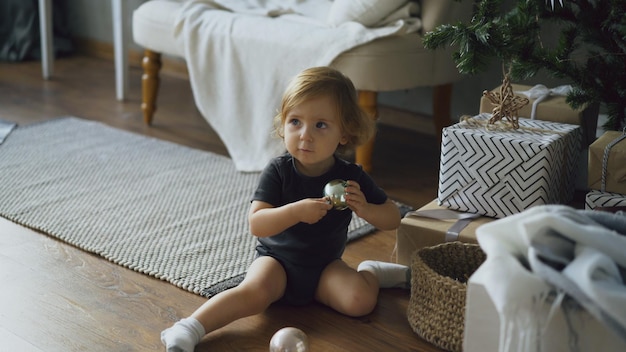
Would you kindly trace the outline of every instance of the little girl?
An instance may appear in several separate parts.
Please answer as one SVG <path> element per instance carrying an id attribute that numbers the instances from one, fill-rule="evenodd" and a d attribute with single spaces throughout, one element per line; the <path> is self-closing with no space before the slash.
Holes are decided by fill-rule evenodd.
<path id="1" fill-rule="evenodd" d="M 377 302 L 379 287 L 407 287 L 410 276 L 408 267 L 396 264 L 371 261 L 362 262 L 356 271 L 341 260 L 346 245 L 348 228 L 353 212 L 377 228 L 383 230 L 395 230 L 400 224 L 400 210 L 359 166 L 341 159 L 336 155 L 369 140 L 374 134 L 375 123 L 358 107 L 356 91 L 351 81 L 338 71 L 327 67 L 317 67 L 304 70 L 291 82 L 283 96 L 281 110 L 275 118 L 276 133 L 284 140 L 287 153 L 272 160 L 262 172 L 258 186 L 253 196 L 249 212 L 250 231 L 258 240 L 255 259 L 247 272 L 245 279 L 236 287 L 222 292 L 207 301 L 189 317 L 181 320 L 161 333 L 161 338 L 168 351 L 192 351 L 203 336 L 241 318 L 261 313 L 274 302 L 301 306 L 316 300 L 346 315 L 356 317 L 371 313 Z M 322 194 L 325 184 L 334 179 L 347 180 L 346 199 L 349 210 L 336 210 Z"/>

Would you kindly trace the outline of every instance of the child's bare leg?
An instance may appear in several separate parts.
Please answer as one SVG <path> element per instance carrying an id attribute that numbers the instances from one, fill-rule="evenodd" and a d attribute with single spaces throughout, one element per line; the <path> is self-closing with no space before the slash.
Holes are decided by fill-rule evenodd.
<path id="1" fill-rule="evenodd" d="M 341 260 L 336 260 L 328 265 L 322 273 L 316 293 L 316 300 L 336 310 L 341 313 L 354 317 L 361 316 L 371 313 L 375 307 L 377 302 L 379 287 L 378 280 L 376 276 L 369 272 L 357 272 Z"/>
<path id="2" fill-rule="evenodd" d="M 281 264 L 273 258 L 264 256 L 256 259 L 249 268 L 246 276 L 240 285 L 224 292 L 208 300 L 192 314 L 204 327 L 207 333 L 213 331 L 241 318 L 261 313 L 271 304 L 283 296 L 286 285 L 286 275 Z"/>
<path id="3" fill-rule="evenodd" d="M 222 292 L 208 300 L 193 313 L 189 318 L 183 319 L 161 333 L 161 338 L 168 351 L 193 351 L 194 346 L 198 343 L 205 334 L 218 329 L 238 319 L 263 312 L 270 304 L 282 297 L 286 284 L 286 276 L 281 264 L 271 257 L 259 257 L 252 263 L 244 280 L 236 287 Z"/>

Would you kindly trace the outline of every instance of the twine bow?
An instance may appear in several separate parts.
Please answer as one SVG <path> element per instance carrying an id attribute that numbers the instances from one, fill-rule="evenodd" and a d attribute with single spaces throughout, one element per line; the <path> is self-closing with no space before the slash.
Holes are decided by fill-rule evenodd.
<path id="1" fill-rule="evenodd" d="M 517 91 L 516 93 L 522 94 L 526 96 L 531 99 L 536 99 L 532 105 L 532 109 L 530 118 L 535 119 L 536 115 L 536 111 L 538 104 L 551 96 L 565 96 L 569 94 L 573 89 L 571 85 L 564 85 L 558 86 L 554 88 L 548 88 L 544 85 L 538 84 L 526 91 Z"/>
<path id="2" fill-rule="evenodd" d="M 604 150 L 602 163 L 601 182 L 601 192 L 605 192 L 606 188 L 606 184 L 608 164 L 611 149 L 617 144 L 626 138 L 626 126 L 624 128 L 621 135 L 614 140 L 607 144 Z"/>
<path id="3" fill-rule="evenodd" d="M 472 128 L 485 127 L 485 130 L 492 132 L 510 132 L 515 129 L 523 131 L 552 134 L 564 135 L 568 132 L 562 131 L 558 131 L 553 129 L 522 126 L 518 125 L 516 129 L 511 123 L 505 121 L 491 122 L 487 120 L 488 114 L 480 114 L 476 116 L 464 115 L 460 117 L 460 123 Z"/>

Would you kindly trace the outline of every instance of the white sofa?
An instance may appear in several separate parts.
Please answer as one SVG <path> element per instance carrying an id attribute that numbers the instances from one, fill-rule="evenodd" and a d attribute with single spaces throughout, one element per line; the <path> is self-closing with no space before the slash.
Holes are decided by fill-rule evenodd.
<path id="1" fill-rule="evenodd" d="M 438 25 L 469 19 L 472 6 L 472 1 L 434 0 L 421 0 L 419 3 L 422 28 L 420 32 L 381 38 L 357 47 L 338 56 L 330 65 L 339 70 L 351 78 L 359 92 L 360 104 L 373 118 L 377 118 L 377 92 L 408 89 L 421 86 L 434 87 L 433 101 L 434 123 L 437 132 L 451 123 L 450 110 L 452 83 L 460 78 L 452 59 L 452 50 L 426 50 L 422 43 L 422 34 L 433 29 Z M 156 108 L 156 99 L 158 87 L 158 73 L 161 66 L 161 54 L 184 58 L 183 47 L 174 39 L 173 28 L 177 14 L 184 1 L 170 0 L 149 0 L 133 12 L 132 33 L 135 42 L 145 48 L 143 86 L 143 101 L 142 106 L 145 122 L 150 125 Z M 368 171 L 372 170 L 371 157 L 374 143 L 373 139 L 369 144 L 361 147 L 356 152 L 356 162 L 360 164 Z"/>

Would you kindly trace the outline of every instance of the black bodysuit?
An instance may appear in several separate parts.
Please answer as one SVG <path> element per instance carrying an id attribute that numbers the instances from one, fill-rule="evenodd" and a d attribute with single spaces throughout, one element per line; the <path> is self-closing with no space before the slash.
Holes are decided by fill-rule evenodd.
<path id="1" fill-rule="evenodd" d="M 352 211 L 331 209 L 324 218 L 314 224 L 299 223 L 274 236 L 258 238 L 257 254 L 275 257 L 283 266 L 287 274 L 287 289 L 281 301 L 291 304 L 307 304 L 313 300 L 321 273 L 328 264 L 342 256 L 346 245 L 348 226 L 352 217 Z M 387 199 L 386 193 L 376 185 L 370 176 L 357 165 L 335 157 L 335 165 L 326 173 L 318 177 L 310 177 L 300 174 L 295 167 L 295 161 L 290 154 L 285 154 L 272 160 L 262 172 L 258 187 L 254 193 L 253 200 L 263 201 L 277 207 L 306 198 L 322 198 L 324 185 L 334 179 L 352 180 L 358 182 L 368 202 L 375 204 L 383 204 Z"/>

